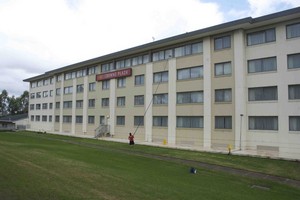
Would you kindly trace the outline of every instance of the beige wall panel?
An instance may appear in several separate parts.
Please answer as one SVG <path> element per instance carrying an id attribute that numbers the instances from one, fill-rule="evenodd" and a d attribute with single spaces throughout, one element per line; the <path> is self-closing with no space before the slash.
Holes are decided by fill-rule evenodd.
<path id="1" fill-rule="evenodd" d="M 204 108 L 203 104 L 199 104 L 185 105 L 187 104 L 183 105 L 178 105 L 177 103 L 176 112 L 177 116 L 203 116 L 204 114 Z"/>
<path id="2" fill-rule="evenodd" d="M 196 91 L 202 91 L 204 90 L 204 86 L 203 79 L 195 79 L 193 80 L 177 81 L 176 86 L 177 92 Z"/>
<path id="3" fill-rule="evenodd" d="M 188 129 L 178 128 L 176 132 L 176 144 L 180 146 L 192 147 L 194 148 L 203 147 L 203 129 Z"/>
<path id="4" fill-rule="evenodd" d="M 167 116 L 168 114 L 168 107 L 166 106 L 153 105 L 153 107 L 152 112 L 153 116 Z"/>
<path id="5" fill-rule="evenodd" d="M 153 127 L 152 132 L 152 142 L 157 143 L 163 144 L 163 141 L 166 140 L 167 142 L 168 136 L 168 129 L 166 128 Z"/>
<path id="6" fill-rule="evenodd" d="M 203 55 L 201 54 L 196 54 L 198 55 L 194 55 L 182 57 L 177 58 L 176 61 L 177 69 L 189 67 L 198 66 L 203 65 Z"/>

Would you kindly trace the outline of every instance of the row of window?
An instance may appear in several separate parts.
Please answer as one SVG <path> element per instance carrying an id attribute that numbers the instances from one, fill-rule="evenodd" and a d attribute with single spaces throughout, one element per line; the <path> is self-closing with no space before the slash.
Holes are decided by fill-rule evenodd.
<path id="1" fill-rule="evenodd" d="M 267 101 L 278 100 L 277 86 L 270 86 L 268 87 L 262 87 L 248 88 L 248 101 Z M 177 92 L 177 104 L 202 103 L 204 100 L 203 91 L 193 91 L 189 92 Z M 215 102 L 232 102 L 232 89 L 215 89 Z M 296 100 L 300 99 L 300 84 L 296 85 L 288 85 L 288 100 Z M 160 94 L 153 94 L 153 105 L 164 105 L 168 104 L 168 93 L 164 93 Z M 134 105 L 139 106 L 144 105 L 144 95 L 134 95 Z M 30 110 L 48 109 L 48 103 L 43 103 L 41 104 L 36 104 L 34 109 L 34 104 L 30 104 Z M 116 106 L 125 106 L 126 102 L 126 96 L 117 97 Z M 109 98 L 101 98 L 101 107 L 109 107 Z M 96 99 L 88 99 L 88 108 L 94 108 L 96 103 Z M 72 101 L 63 101 L 63 108 L 72 108 Z M 76 100 L 76 108 L 83 108 L 83 100 Z M 56 102 L 55 108 L 60 109 L 60 102 Z M 52 109 L 53 107 L 52 103 L 49 103 L 49 109 Z"/>
<path id="2" fill-rule="evenodd" d="M 250 60 L 248 60 L 248 73 L 254 73 L 272 71 L 277 71 L 277 66 L 276 57 L 268 57 L 270 58 L 265 58 Z M 198 66 L 194 67 L 191 67 L 177 70 L 177 80 L 182 80 L 198 78 L 203 78 L 203 66 Z M 232 69 L 231 62 L 226 62 L 222 63 L 215 63 L 215 76 L 231 75 Z M 300 54 L 292 54 L 288 56 L 288 69 L 300 68 Z M 168 82 L 168 71 L 161 72 L 157 72 L 153 74 L 153 83 Z M 31 99 L 37 98 L 41 98 L 41 97 L 45 98 L 49 96 L 52 97 L 53 95 L 53 90 L 49 90 L 51 91 L 46 91 L 34 93 L 31 93 L 30 96 Z M 145 75 L 136 75 L 134 82 L 136 86 L 144 85 Z M 126 78 L 118 78 L 117 81 L 117 87 L 120 88 L 126 87 Z M 102 82 L 102 89 L 106 90 L 110 89 L 110 80 L 106 80 Z M 73 94 L 73 86 L 64 87 L 64 94 Z M 76 86 L 76 92 L 81 94 L 84 90 L 84 84 L 80 84 Z M 89 83 L 89 91 L 96 91 L 96 82 L 91 82 L 93 83 Z M 56 91 L 56 95 L 61 95 L 61 89 L 57 87 Z"/>
<path id="3" fill-rule="evenodd" d="M 249 116 L 248 129 L 251 130 L 278 130 L 278 116 Z M 203 116 L 177 116 L 176 127 L 181 128 L 204 128 L 204 120 Z M 215 129 L 232 129 L 232 116 L 215 116 Z M 300 131 L 300 116 L 289 116 L 289 131 Z M 164 127 L 168 126 L 168 116 L 153 116 L 153 126 Z M 37 115 L 31 115 L 31 121 L 37 121 L 47 122 L 47 119 L 49 119 L 49 122 L 52 122 L 52 116 L 42 115 L 43 116 Z M 134 126 L 144 126 L 144 116 L 134 116 Z M 116 125 L 125 125 L 125 116 L 116 116 Z M 62 121 L 64 123 L 72 123 L 72 116 L 68 115 L 64 115 Z M 75 118 L 75 123 L 79 124 L 83 123 L 83 116 L 77 115 Z M 95 116 L 88 116 L 87 119 L 88 124 L 95 124 Z M 104 124 L 104 120 L 105 120 L 104 116 L 100 116 L 100 124 Z M 60 117 L 55 115 L 55 122 L 60 122 Z"/>

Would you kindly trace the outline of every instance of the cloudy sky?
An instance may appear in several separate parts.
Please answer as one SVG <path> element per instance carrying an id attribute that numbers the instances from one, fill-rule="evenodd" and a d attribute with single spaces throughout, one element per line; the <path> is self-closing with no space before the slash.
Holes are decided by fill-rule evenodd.
<path id="1" fill-rule="evenodd" d="M 0 92 L 5 88 L 10 95 L 20 96 L 28 87 L 28 83 L 23 83 L 24 79 L 41 74 L 47 71 L 78 62 L 147 43 L 165 38 L 245 17 L 256 17 L 300 6 L 300 0 L 25 0 L 0 0 Z"/>

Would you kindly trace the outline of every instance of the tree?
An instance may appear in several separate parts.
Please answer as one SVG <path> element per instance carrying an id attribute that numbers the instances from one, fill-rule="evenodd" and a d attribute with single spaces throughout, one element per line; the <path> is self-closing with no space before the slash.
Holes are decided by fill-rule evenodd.
<path id="1" fill-rule="evenodd" d="M 20 102 L 21 106 L 20 111 L 22 113 L 28 113 L 29 99 L 29 93 L 28 91 L 24 91 L 22 95 L 20 97 Z"/>
<path id="2" fill-rule="evenodd" d="M 0 95 L 0 115 L 4 115 L 7 114 L 7 106 L 8 94 L 6 90 L 2 90 L 1 94 Z"/>

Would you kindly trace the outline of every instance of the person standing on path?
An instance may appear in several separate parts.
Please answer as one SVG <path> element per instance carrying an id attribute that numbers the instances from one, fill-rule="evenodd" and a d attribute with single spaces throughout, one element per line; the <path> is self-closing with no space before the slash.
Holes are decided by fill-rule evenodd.
<path id="1" fill-rule="evenodd" d="M 130 145 L 134 145 L 134 135 L 131 134 L 133 133 L 129 133 L 129 138 L 128 136 L 129 144 Z"/>

